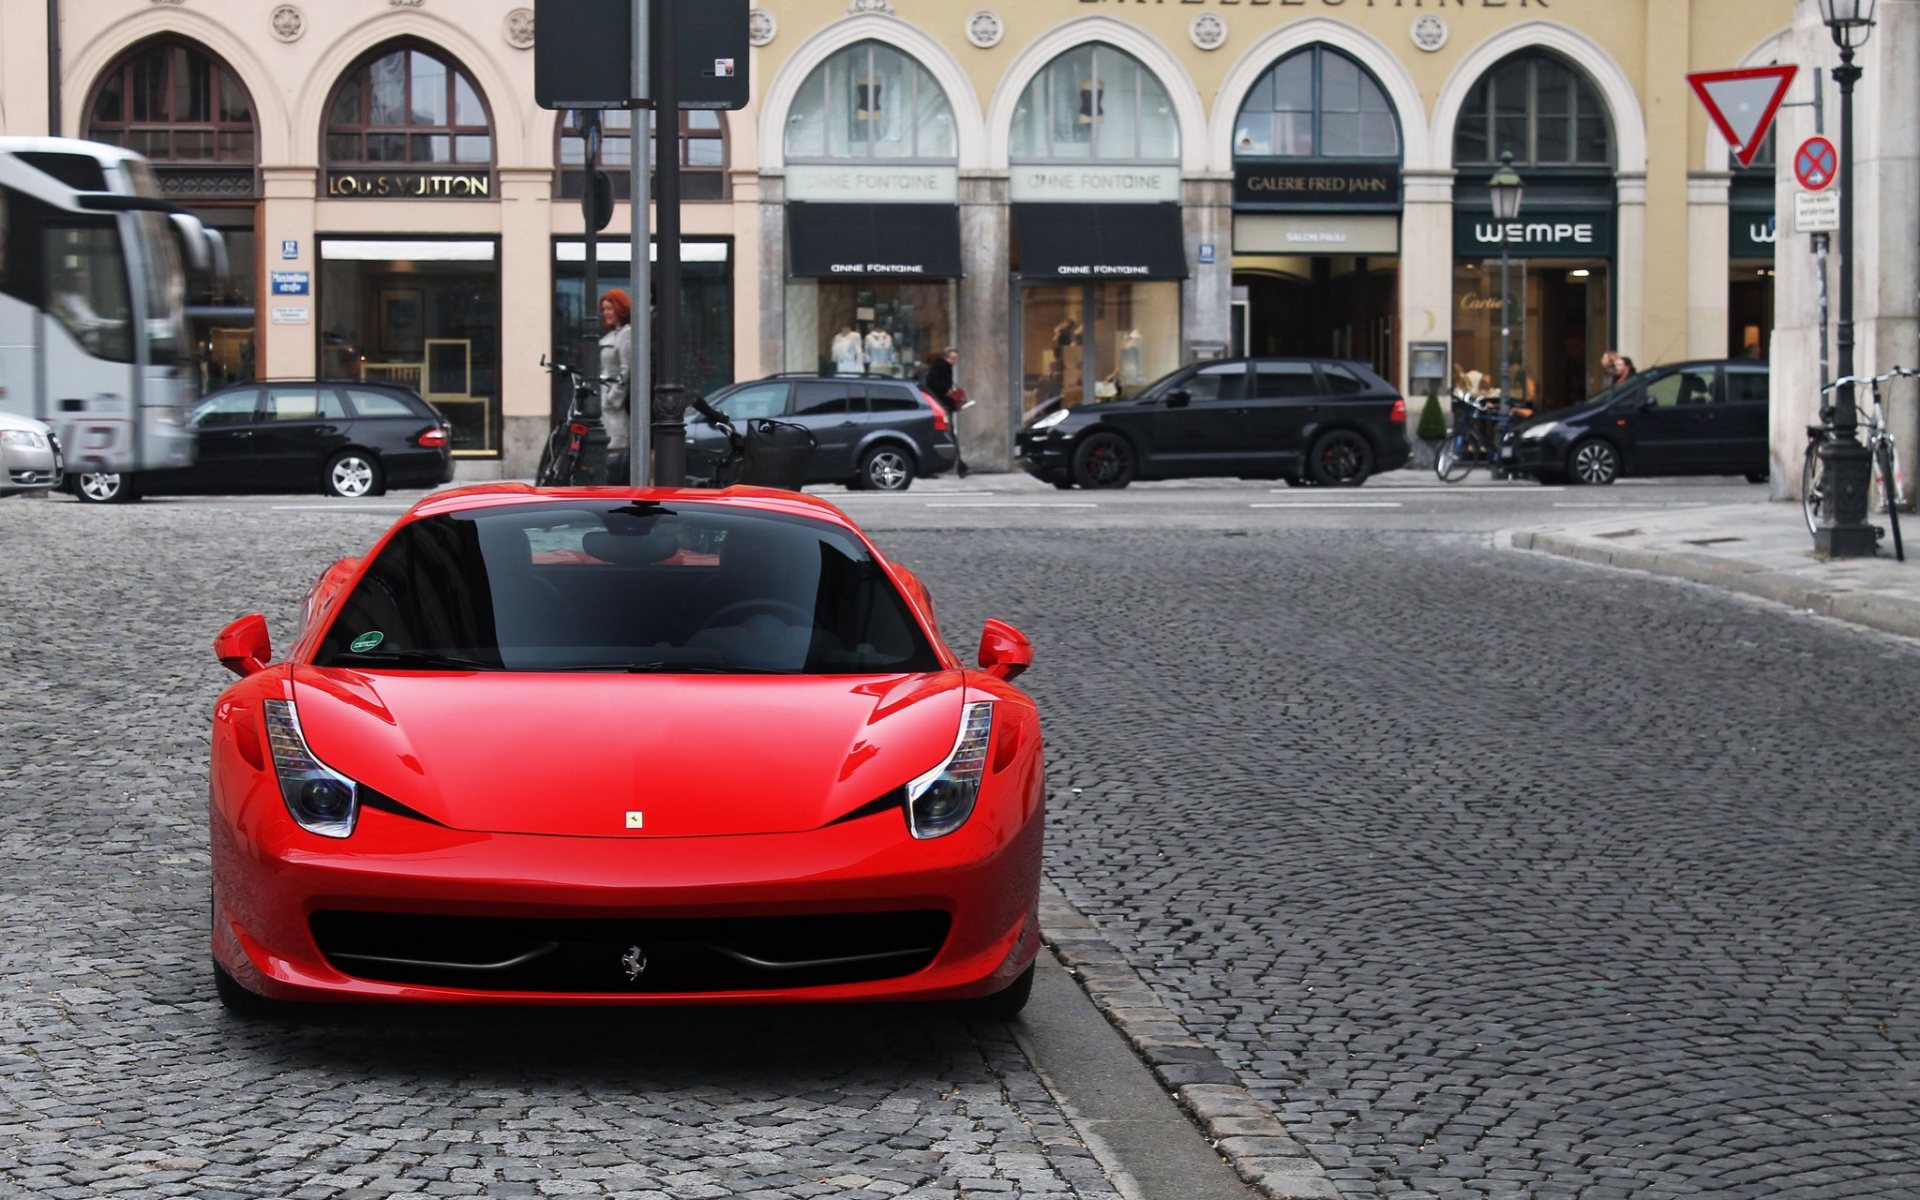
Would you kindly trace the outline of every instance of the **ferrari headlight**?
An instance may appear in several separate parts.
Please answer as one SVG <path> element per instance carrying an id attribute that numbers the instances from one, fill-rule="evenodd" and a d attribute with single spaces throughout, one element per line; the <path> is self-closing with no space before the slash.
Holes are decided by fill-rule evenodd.
<path id="1" fill-rule="evenodd" d="M 345 838 L 352 834 L 360 803 L 360 785 L 320 763 L 312 753 L 303 737 L 294 703 L 284 700 L 266 700 L 264 704 L 266 728 L 274 769 L 284 801 L 291 816 L 304 829 L 326 837 Z"/>
<path id="2" fill-rule="evenodd" d="M 43 449 L 47 447 L 47 443 L 43 435 L 35 431 L 20 429 L 0 430 L 0 444 L 16 445 L 34 449 Z"/>
<path id="3" fill-rule="evenodd" d="M 1055 411 L 1034 421 L 1028 428 L 1035 431 L 1051 428 L 1064 422 L 1070 414 L 1068 409 L 1063 408 Z"/>
<path id="4" fill-rule="evenodd" d="M 1537 425 L 1530 426 L 1520 432 L 1520 440 L 1535 440 L 1545 438 L 1560 427 L 1560 421 L 1547 421 Z"/>
<path id="5" fill-rule="evenodd" d="M 975 806 L 983 779 L 991 737 L 992 702 L 976 702 L 965 705 L 959 736 L 947 760 L 907 785 L 906 796 L 910 832 L 917 839 L 931 839 L 949 834 L 965 823 Z"/>

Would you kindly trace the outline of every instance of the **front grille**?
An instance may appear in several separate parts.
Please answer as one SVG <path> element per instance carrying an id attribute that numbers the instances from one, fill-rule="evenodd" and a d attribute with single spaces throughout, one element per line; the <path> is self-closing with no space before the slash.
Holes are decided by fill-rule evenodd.
<path id="1" fill-rule="evenodd" d="M 950 928 L 949 915 L 934 911 L 855 913 L 810 916 L 682 919 L 527 919 L 326 911 L 313 915 L 310 928 L 323 955 L 341 973 L 367 980 L 488 991 L 661 994 L 790 989 L 881 980 L 912 974 L 931 963 Z"/>
<path id="2" fill-rule="evenodd" d="M 54 474 L 50 471 L 29 470 L 10 470 L 10 476 L 12 484 L 20 486 L 50 486 L 54 480 Z"/>

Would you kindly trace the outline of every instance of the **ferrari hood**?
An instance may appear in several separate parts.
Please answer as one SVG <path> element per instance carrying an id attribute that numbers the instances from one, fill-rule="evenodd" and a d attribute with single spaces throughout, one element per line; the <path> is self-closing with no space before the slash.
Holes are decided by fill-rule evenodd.
<path id="1" fill-rule="evenodd" d="M 833 677 L 371 672 L 302 666 L 294 669 L 295 699 L 308 747 L 326 764 L 435 822 L 464 831 L 582 836 L 672 837 L 791 832 L 816 829 L 900 786 L 939 763 L 955 745 L 965 691 L 963 674 Z"/>

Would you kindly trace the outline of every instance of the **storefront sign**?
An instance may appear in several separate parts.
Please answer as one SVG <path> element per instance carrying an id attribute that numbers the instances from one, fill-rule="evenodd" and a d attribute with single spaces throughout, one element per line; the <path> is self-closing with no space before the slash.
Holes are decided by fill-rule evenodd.
<path id="1" fill-rule="evenodd" d="M 1299 9 L 1309 8 L 1332 9 L 1348 7 L 1349 0 L 1177 0 L 1182 5 L 1237 8 L 1244 6 L 1254 8 Z M 1552 10 L 1556 0 L 1427 0 L 1435 7 L 1445 6 L 1464 9 Z M 1352 7 L 1417 7 L 1422 0 L 1352 0 Z M 1111 8 L 1131 7 L 1140 4 L 1145 0 L 1078 0 L 1078 5 Z"/>
<path id="2" fill-rule="evenodd" d="M 1235 164 L 1234 207 L 1241 209 L 1280 209 L 1303 210 L 1350 209 L 1396 210 L 1401 206 L 1401 168 L 1397 162 L 1366 163 L 1272 162 L 1240 162 Z"/>
<path id="3" fill-rule="evenodd" d="M 1233 252 L 1237 255 L 1259 254 L 1276 255 L 1396 255 L 1399 249 L 1399 216 L 1391 214 L 1337 215 L 1240 213 L 1235 215 Z"/>
<path id="4" fill-rule="evenodd" d="M 489 198 L 491 194 L 491 177 L 487 174 L 470 175 L 463 174 L 329 172 L 327 180 L 327 197 L 332 198 L 374 198 L 397 199 L 426 198 Z"/>
<path id="5" fill-rule="evenodd" d="M 302 271 L 294 272 L 275 271 L 270 273 L 271 294 L 286 296 L 301 296 L 310 294 L 310 273 Z"/>
<path id="6" fill-rule="evenodd" d="M 892 203 L 957 204 L 957 168 L 847 164 L 792 164 L 786 168 L 786 197 L 788 201 L 834 203 Z"/>
<path id="7" fill-rule="evenodd" d="M 1183 245 L 1181 208 L 1177 205 L 1106 205 L 1014 204 L 1011 209 L 1021 277 L 1028 282 L 1069 279 L 1100 281 L 1186 278 L 1188 274 Z"/>
<path id="8" fill-rule="evenodd" d="M 1499 256 L 1503 249 L 1517 256 L 1578 258 L 1587 259 L 1612 256 L 1614 237 L 1614 215 L 1611 209 L 1603 211 L 1560 211 L 1524 214 L 1520 220 L 1500 223 L 1489 212 L 1455 209 L 1454 250 L 1456 258 L 1476 259 Z"/>
<path id="9" fill-rule="evenodd" d="M 1046 165 L 1014 165 L 1010 175 L 1010 197 L 1015 202 L 1177 203 L 1180 199 L 1181 170 L 1176 166 L 1078 166 L 1050 164 Z"/>
<path id="10" fill-rule="evenodd" d="M 790 273 L 801 278 L 882 276 L 887 277 L 954 278 L 961 275 L 958 210 L 954 205 L 854 204 L 827 204 L 799 202 L 787 206 Z"/>
<path id="11" fill-rule="evenodd" d="M 271 323 L 277 325 L 304 325 L 310 323 L 310 309 L 305 306 L 271 306 Z"/>
<path id="12" fill-rule="evenodd" d="M 1772 210 L 1729 209 L 1729 255 L 1736 259 L 1760 258 L 1769 259 L 1774 258 L 1777 233 L 1777 220 Z"/>

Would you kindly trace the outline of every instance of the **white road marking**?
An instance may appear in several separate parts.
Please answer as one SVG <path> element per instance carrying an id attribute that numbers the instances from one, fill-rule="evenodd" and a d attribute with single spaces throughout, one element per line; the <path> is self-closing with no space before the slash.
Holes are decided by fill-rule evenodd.
<path id="1" fill-rule="evenodd" d="M 1707 501 L 1617 501 L 1613 502 L 1602 501 L 1598 502 L 1556 502 L 1553 508 L 1572 509 L 1675 508 L 1698 508 L 1711 507 Z"/>
<path id="2" fill-rule="evenodd" d="M 1299 501 L 1292 502 L 1250 503 L 1249 508 L 1263 509 L 1380 509 L 1405 507 L 1400 502 L 1337 502 Z"/>
<path id="3" fill-rule="evenodd" d="M 930 502 L 925 506 L 929 508 L 1012 508 L 1053 509 L 1062 508 L 1089 509 L 1099 507 L 1095 502 L 1033 502 L 991 501 L 987 502 Z"/>
<path id="4" fill-rule="evenodd" d="M 939 490 L 913 489 L 908 492 L 869 492 L 865 491 L 841 493 L 811 493 L 836 502 L 845 499 L 876 499 L 900 497 L 916 498 L 927 496 L 991 496 L 998 493 L 988 490 Z"/>

